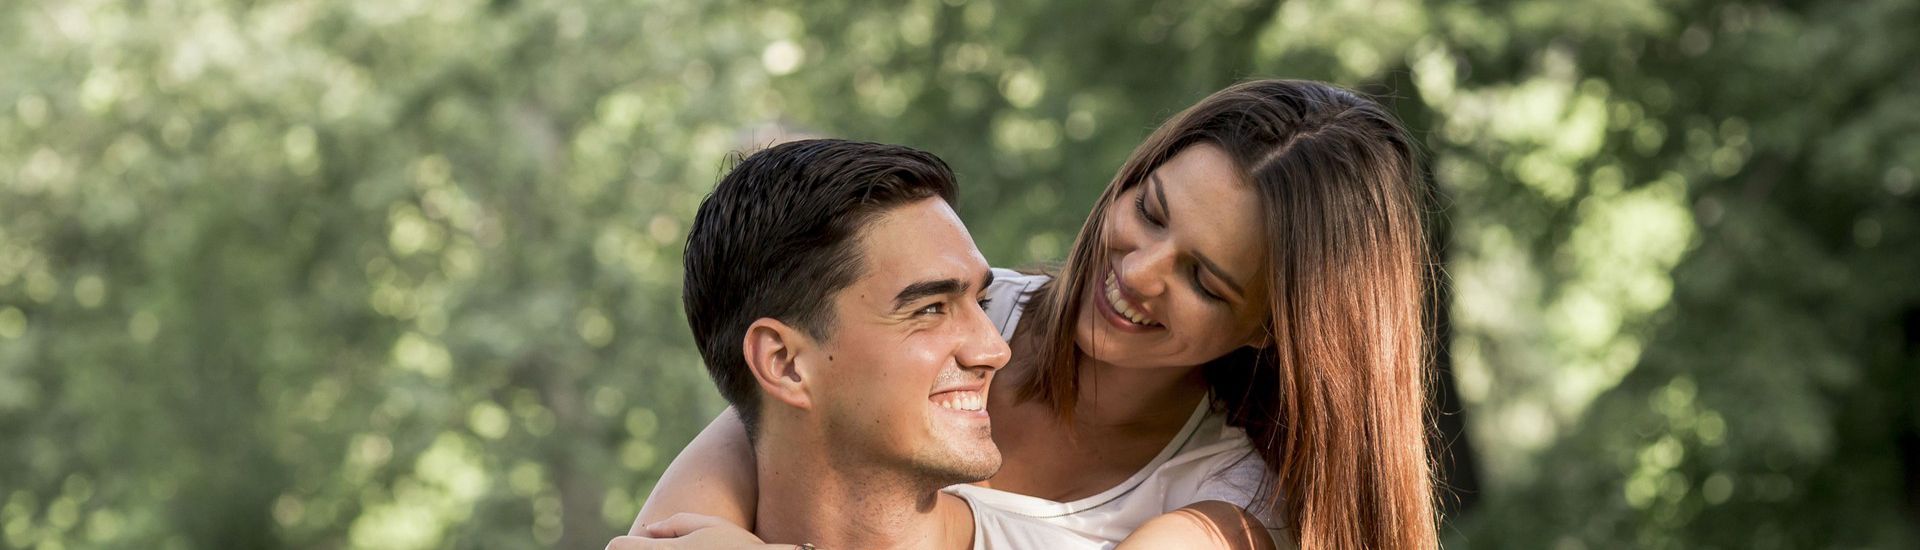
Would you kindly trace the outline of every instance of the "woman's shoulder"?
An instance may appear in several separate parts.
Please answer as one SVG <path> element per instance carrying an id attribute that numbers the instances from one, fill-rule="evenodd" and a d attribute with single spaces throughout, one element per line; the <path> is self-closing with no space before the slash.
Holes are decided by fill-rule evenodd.
<path id="1" fill-rule="evenodd" d="M 1003 338 L 1011 340 L 1020 319 L 1028 303 L 1042 286 L 1049 281 L 1050 277 L 1042 273 L 1030 273 L 1004 268 L 992 268 L 994 278 L 986 293 L 987 298 L 986 313 L 1000 331 Z"/>
<path id="2" fill-rule="evenodd" d="M 990 292 L 995 289 L 1007 289 L 1013 292 L 1030 293 L 1038 287 L 1051 279 L 1046 273 L 1034 271 L 1026 271 L 996 267 L 991 269 L 994 279 L 989 288 Z"/>
<path id="3" fill-rule="evenodd" d="M 1210 405 L 1207 412 L 1182 448 L 1162 467 L 1170 478 L 1166 506 L 1171 509 L 1193 502 L 1216 500 L 1238 505 L 1266 521 L 1269 527 L 1279 527 L 1278 519 L 1266 498 L 1273 489 L 1269 468 L 1243 429 L 1230 425 L 1224 412 Z"/>

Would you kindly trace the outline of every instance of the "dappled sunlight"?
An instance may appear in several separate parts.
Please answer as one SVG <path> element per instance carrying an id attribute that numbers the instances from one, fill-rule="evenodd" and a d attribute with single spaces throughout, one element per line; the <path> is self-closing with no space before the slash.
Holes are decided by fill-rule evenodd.
<path id="1" fill-rule="evenodd" d="M 471 517 L 473 504 L 484 492 L 488 483 L 474 446 L 464 438 L 453 434 L 442 434 L 419 458 L 410 476 L 401 479 L 394 486 L 390 495 L 375 490 L 363 493 L 361 505 L 367 510 L 353 522 L 348 538 L 355 548 L 410 549 L 439 547 L 444 531 L 453 526 L 461 524 Z"/>
<path id="2" fill-rule="evenodd" d="M 1911 1 L 1836 3 L 1597 1 L 1226 0 L 1184 3 L 909 1 L 897 5 L 597 0 L 187 0 L 151 2 L 27 1 L 0 3 L 0 324 L 0 547 L 276 548 L 597 547 L 626 527 L 674 454 L 721 409 L 680 311 L 681 249 L 695 209 L 735 152 L 807 135 L 902 143 L 942 155 L 960 179 L 959 212 L 993 265 L 1024 268 L 1062 259 L 1098 195 L 1133 148 L 1168 115 L 1237 80 L 1264 76 L 1326 80 L 1372 95 L 1407 121 L 1436 187 L 1430 220 L 1442 230 L 1451 369 L 1478 467 L 1477 504 L 1448 519 L 1449 545 L 1522 548 L 1911 547 L 1902 488 L 1916 464 L 1897 450 L 1916 431 L 1911 401 L 1920 273 L 1920 130 Z"/>
<path id="3" fill-rule="evenodd" d="M 1695 239 L 1684 179 L 1674 173 L 1656 180 L 1628 182 L 1619 167 L 1596 162 L 1609 129 L 1609 103 L 1632 105 L 1625 100 L 1609 100 L 1606 86 L 1591 79 L 1580 85 L 1568 52 L 1551 49 L 1539 55 L 1539 77 L 1517 86 L 1498 86 L 1483 90 L 1462 89 L 1451 81 L 1450 67 L 1428 60 L 1419 82 L 1453 103 L 1435 106 L 1453 113 L 1442 133 L 1463 146 L 1490 155 L 1479 161 L 1462 159 L 1440 166 L 1441 181 L 1455 187 L 1459 202 L 1455 222 L 1456 250 L 1449 273 L 1455 286 L 1456 364 L 1464 396 L 1473 408 L 1492 484 L 1523 484 L 1538 476 L 1536 452 L 1551 444 L 1580 419 L 1591 399 L 1611 388 L 1639 361 L 1646 327 L 1670 300 L 1672 270 Z M 1483 178 L 1509 173 L 1530 195 L 1520 200 L 1497 192 Z M 1532 203 L 1537 215 L 1514 217 L 1474 214 L 1510 209 L 1515 200 Z M 1557 244 L 1547 250 L 1538 245 L 1544 238 Z"/>

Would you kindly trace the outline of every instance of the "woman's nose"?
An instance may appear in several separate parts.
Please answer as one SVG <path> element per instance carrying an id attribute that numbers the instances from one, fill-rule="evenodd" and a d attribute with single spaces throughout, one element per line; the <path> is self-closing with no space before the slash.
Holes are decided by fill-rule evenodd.
<path id="1" fill-rule="evenodd" d="M 1118 273 L 1121 282 L 1132 292 L 1144 297 L 1157 296 L 1165 290 L 1166 274 L 1171 271 L 1174 255 L 1171 247 L 1162 242 L 1148 245 L 1130 252 L 1122 259 Z"/>

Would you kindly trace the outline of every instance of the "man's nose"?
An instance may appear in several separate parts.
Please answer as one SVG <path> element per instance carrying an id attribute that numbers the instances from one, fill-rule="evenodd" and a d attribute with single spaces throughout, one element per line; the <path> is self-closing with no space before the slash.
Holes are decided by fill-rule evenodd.
<path id="1" fill-rule="evenodd" d="M 955 357 L 963 368 L 986 368 L 996 370 L 1005 366 L 1010 359 L 1011 353 L 1009 346 L 984 310 L 976 304 L 969 306 L 971 321 Z"/>

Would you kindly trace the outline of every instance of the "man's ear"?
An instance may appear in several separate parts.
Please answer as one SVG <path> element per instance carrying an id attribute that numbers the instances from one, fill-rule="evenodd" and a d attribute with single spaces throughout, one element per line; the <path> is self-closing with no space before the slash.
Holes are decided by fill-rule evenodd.
<path id="1" fill-rule="evenodd" d="M 746 331 L 742 348 L 747 365 L 764 393 L 770 398 L 800 409 L 811 409 L 810 380 L 811 369 L 803 368 L 802 357 L 808 355 L 816 345 L 814 340 L 797 328 L 772 318 L 760 318 L 753 322 Z"/>

